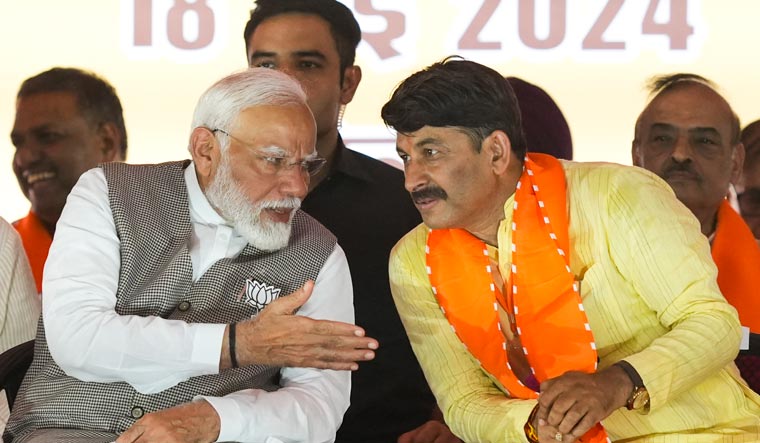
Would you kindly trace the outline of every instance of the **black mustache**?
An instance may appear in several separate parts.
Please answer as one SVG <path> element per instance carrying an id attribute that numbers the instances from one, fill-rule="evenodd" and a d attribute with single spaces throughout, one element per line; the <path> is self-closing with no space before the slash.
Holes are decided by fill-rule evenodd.
<path id="1" fill-rule="evenodd" d="M 448 198 L 447 193 L 441 188 L 433 186 L 430 186 L 425 188 L 413 191 L 410 193 L 413 201 L 417 202 L 421 200 L 433 198 L 438 198 L 444 200 Z"/>
<path id="2" fill-rule="evenodd" d="M 691 162 L 674 162 L 666 168 L 663 174 L 666 178 L 669 175 L 674 172 L 685 172 L 695 176 L 696 177 L 700 177 L 693 168 Z"/>

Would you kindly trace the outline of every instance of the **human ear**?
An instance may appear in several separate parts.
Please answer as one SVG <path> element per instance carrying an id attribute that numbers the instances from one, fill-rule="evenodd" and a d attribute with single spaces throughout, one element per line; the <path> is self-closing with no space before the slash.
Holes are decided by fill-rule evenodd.
<path id="1" fill-rule="evenodd" d="M 121 151 L 122 137 L 115 123 L 111 122 L 103 122 L 98 129 L 98 135 L 101 142 L 100 151 L 100 162 L 124 161 Z"/>
<path id="2" fill-rule="evenodd" d="M 632 162 L 634 166 L 642 167 L 643 162 L 641 160 L 641 155 L 639 143 L 635 140 L 633 140 L 631 144 L 631 148 Z"/>
<path id="3" fill-rule="evenodd" d="M 195 165 L 196 172 L 201 187 L 205 189 L 205 185 L 209 183 L 217 167 L 221 157 L 220 146 L 212 131 L 204 127 L 196 127 L 191 134 L 189 144 L 189 149 Z"/>
<path id="4" fill-rule="evenodd" d="M 490 157 L 490 162 L 492 167 L 497 174 L 500 174 L 506 171 L 515 157 L 511 147 L 511 141 L 505 132 L 500 130 L 496 130 L 484 140 L 483 148 Z"/>
<path id="5" fill-rule="evenodd" d="M 344 71 L 343 80 L 341 87 L 340 103 L 345 105 L 351 102 L 362 78 L 362 72 L 359 66 L 348 66 Z"/>
<path id="6" fill-rule="evenodd" d="M 736 184 L 739 180 L 742 174 L 745 157 L 745 147 L 741 142 L 734 146 L 731 160 L 732 162 L 731 178 L 730 183 Z"/>

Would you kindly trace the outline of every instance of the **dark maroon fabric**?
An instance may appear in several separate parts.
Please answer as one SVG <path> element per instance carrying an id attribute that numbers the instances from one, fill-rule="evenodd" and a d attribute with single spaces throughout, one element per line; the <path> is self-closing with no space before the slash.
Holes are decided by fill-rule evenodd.
<path id="1" fill-rule="evenodd" d="M 529 152 L 535 152 L 549 154 L 557 158 L 572 160 L 573 156 L 573 151 L 571 135 L 567 121 L 556 103 L 542 88 L 516 77 L 506 77 L 515 93 L 522 115 L 523 128 L 526 138 Z"/>
<path id="2" fill-rule="evenodd" d="M 754 355 L 739 355 L 735 361 L 736 364 L 739 369 L 742 376 L 753 391 L 760 393 L 760 356 Z"/>

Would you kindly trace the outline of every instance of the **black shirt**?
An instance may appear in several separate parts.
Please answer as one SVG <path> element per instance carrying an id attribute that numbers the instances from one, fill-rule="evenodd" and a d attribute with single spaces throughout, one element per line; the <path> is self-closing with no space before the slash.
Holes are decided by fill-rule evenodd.
<path id="1" fill-rule="evenodd" d="M 339 138 L 334 164 L 330 174 L 303 200 L 302 209 L 315 218 L 335 234 L 347 257 L 353 284 L 356 323 L 364 328 L 369 336 L 379 340 L 380 346 L 373 361 L 360 363 L 359 370 L 352 373 L 351 405 L 337 434 L 336 443 L 395 442 L 400 435 L 430 420 L 434 399 L 413 353 L 390 293 L 388 270 L 388 262 L 391 249 L 400 238 L 421 222 L 420 216 L 403 186 L 403 172 L 380 161 L 348 149 Z"/>

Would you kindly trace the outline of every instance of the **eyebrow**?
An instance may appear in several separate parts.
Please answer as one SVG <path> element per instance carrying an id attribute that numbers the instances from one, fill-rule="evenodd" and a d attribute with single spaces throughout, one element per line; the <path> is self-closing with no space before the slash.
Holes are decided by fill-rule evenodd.
<path id="1" fill-rule="evenodd" d="M 264 147 L 257 150 L 261 153 L 279 157 L 290 157 L 285 149 L 274 145 Z M 318 157 L 318 152 L 315 150 L 308 154 L 303 158 L 306 160 L 311 160 Z"/>
<path id="2" fill-rule="evenodd" d="M 425 147 L 425 146 L 433 144 L 434 145 L 443 145 L 444 143 L 440 139 L 433 137 L 427 137 L 415 143 L 414 147 L 417 148 Z"/>
<path id="3" fill-rule="evenodd" d="M 41 133 L 39 132 L 54 130 L 56 129 L 56 122 L 46 122 L 30 128 L 24 132 L 34 135 Z M 10 137 L 12 140 L 23 136 L 23 133 L 14 129 L 10 132 Z"/>
<path id="4" fill-rule="evenodd" d="M 677 130 L 677 129 L 675 125 L 664 123 L 654 123 L 650 125 L 650 129 L 665 130 L 672 130 L 670 131 Z"/>
<path id="5" fill-rule="evenodd" d="M 268 146 L 260 148 L 257 149 L 262 153 L 275 156 L 279 156 L 283 157 L 287 156 L 287 151 L 284 149 L 280 147 L 272 145 L 273 146 Z"/>
<path id="6" fill-rule="evenodd" d="M 317 58 L 321 60 L 326 60 L 326 56 L 318 50 L 299 50 L 291 53 L 290 57 L 296 57 L 300 58 L 305 57 L 312 57 Z M 254 51 L 251 56 L 251 62 L 257 59 L 266 58 L 270 58 L 277 57 L 278 53 L 271 51 Z"/>
<path id="7" fill-rule="evenodd" d="M 695 133 L 699 134 L 704 133 L 708 133 L 720 136 L 720 132 L 716 128 L 712 127 L 695 127 L 691 128 L 688 128 L 687 131 L 690 135 Z M 678 130 L 679 128 L 675 125 L 667 123 L 653 123 L 651 126 L 652 129 L 669 130 Z"/>
<path id="8" fill-rule="evenodd" d="M 721 136 L 720 132 L 715 128 L 713 127 L 695 127 L 697 128 L 692 128 L 687 131 L 691 134 L 707 134 L 717 136 L 719 139 Z"/>

